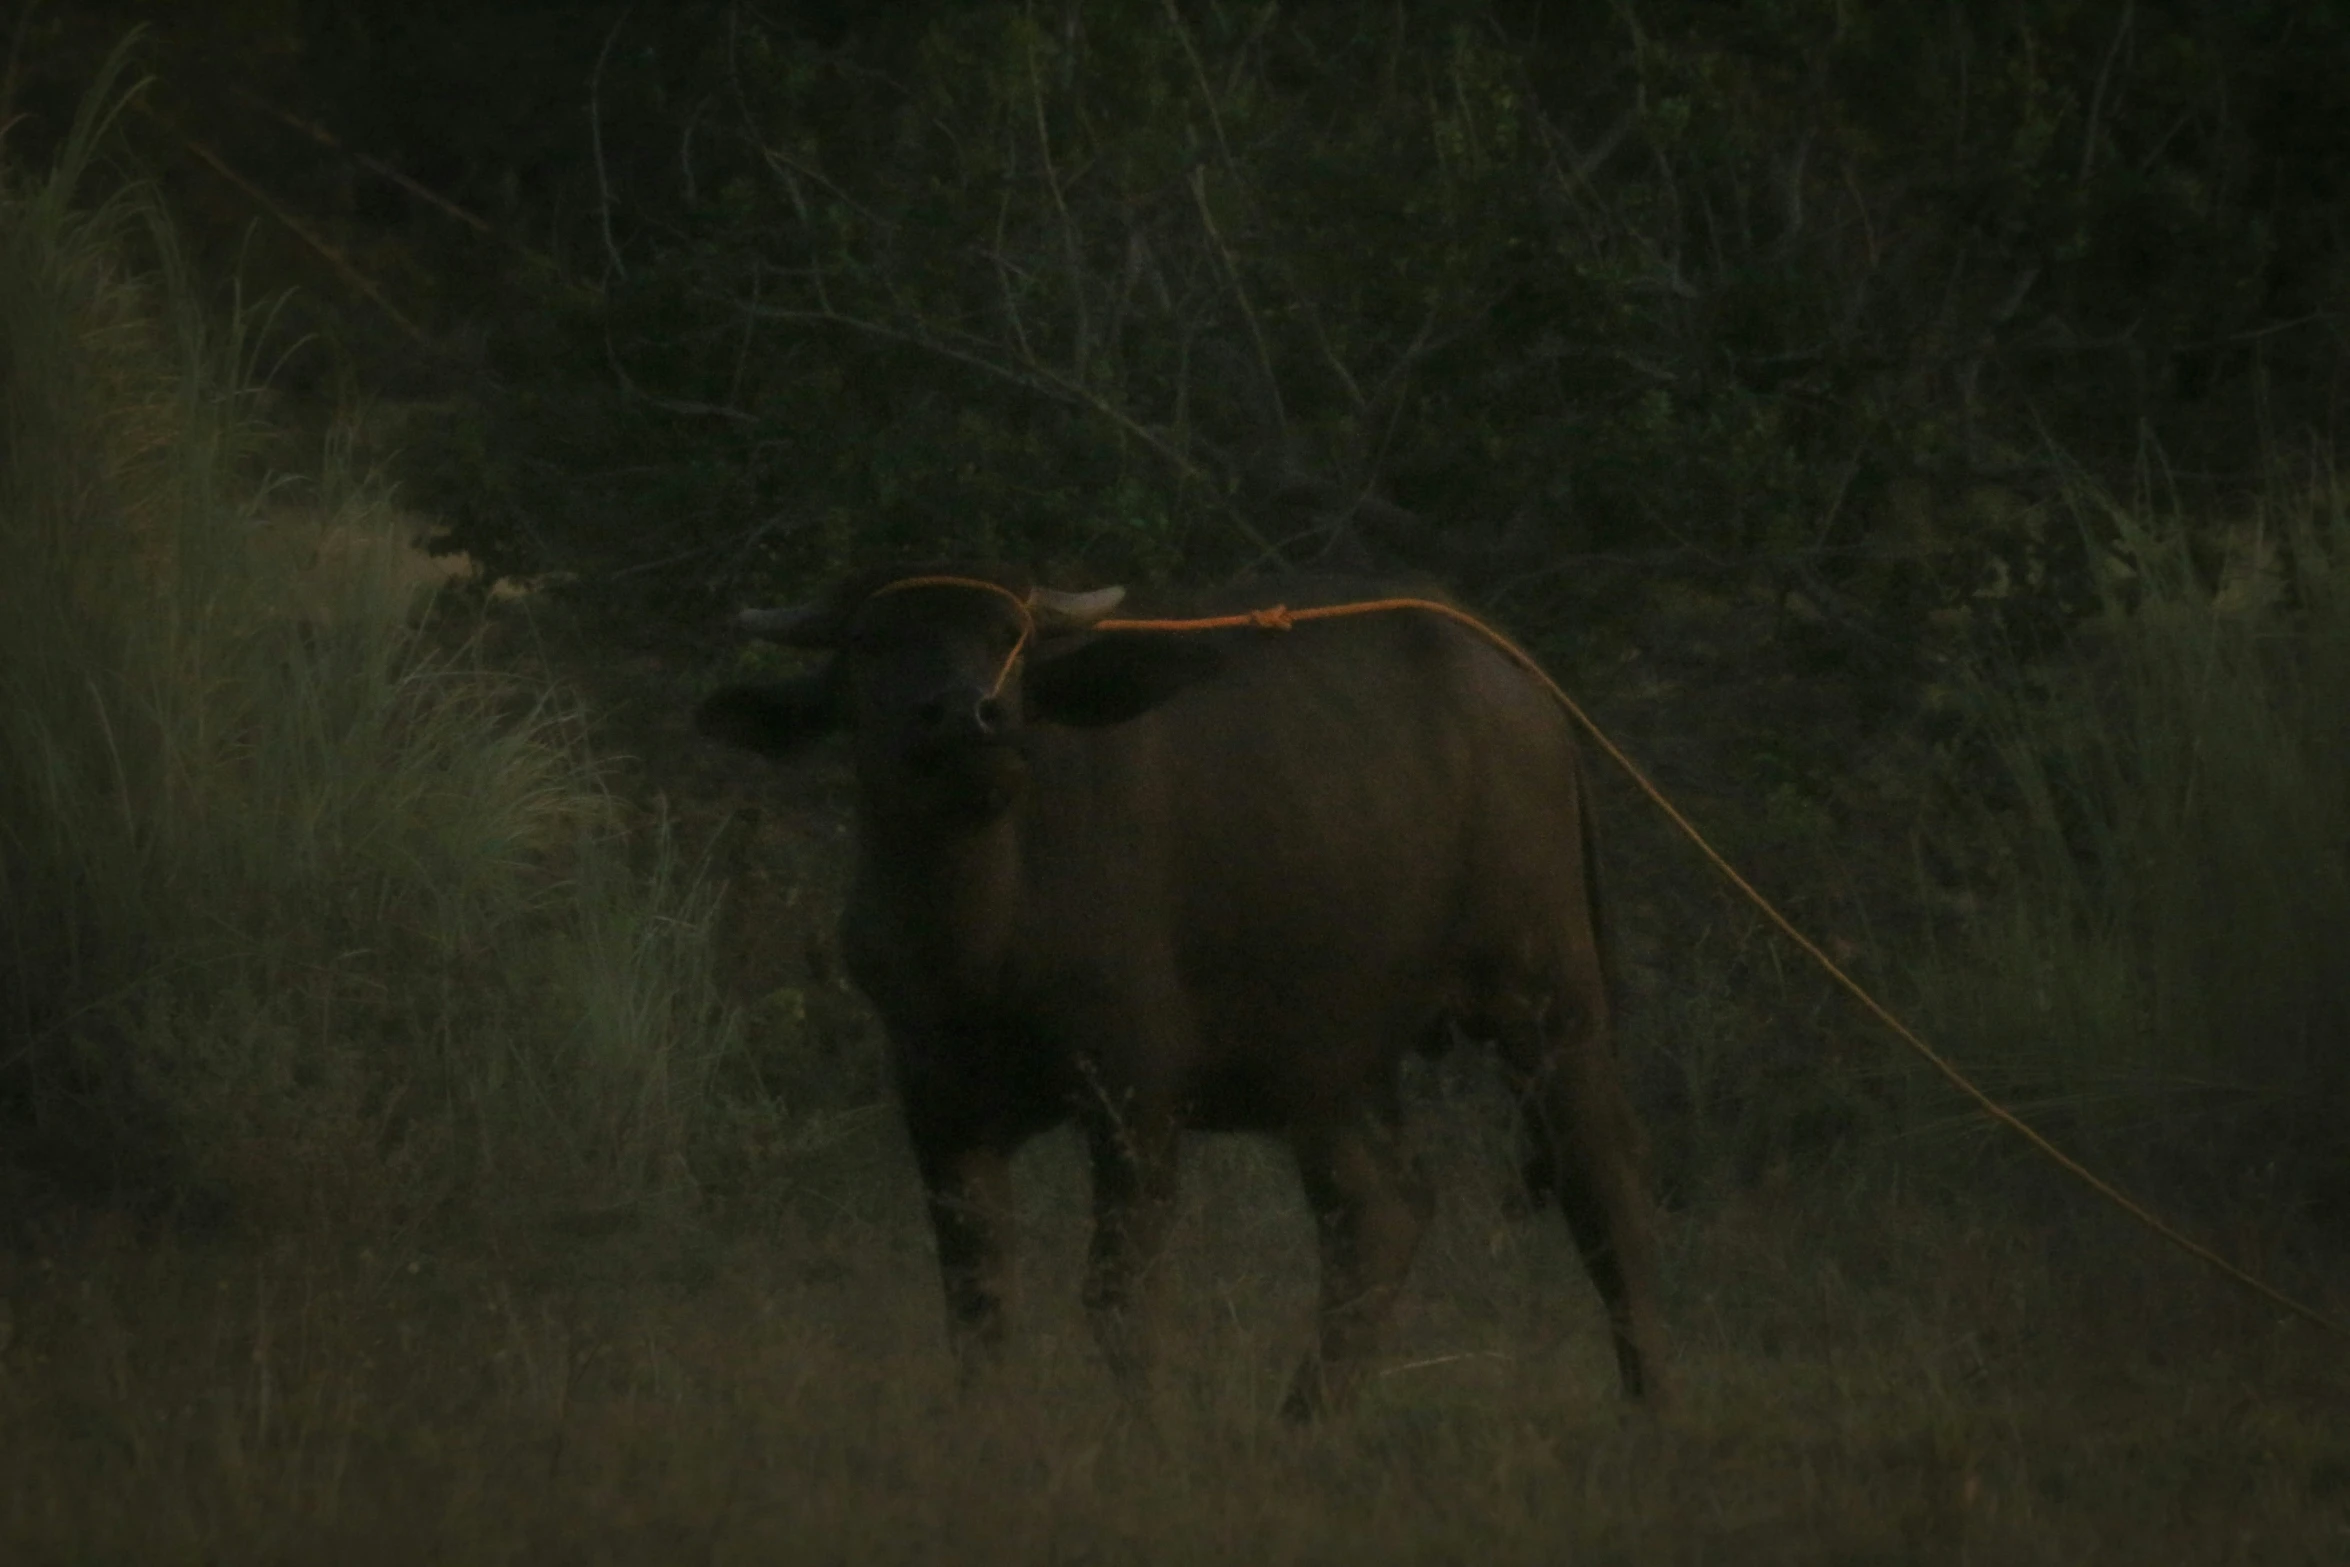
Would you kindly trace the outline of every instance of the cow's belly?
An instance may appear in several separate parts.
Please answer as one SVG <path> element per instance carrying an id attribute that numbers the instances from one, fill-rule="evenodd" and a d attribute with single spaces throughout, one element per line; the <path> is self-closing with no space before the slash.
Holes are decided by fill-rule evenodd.
<path id="1" fill-rule="evenodd" d="M 1185 1123 L 1199 1130 L 1222 1132 L 1270 1132 L 1282 1129 L 1294 1120 L 1293 1097 L 1274 1076 L 1259 1069 L 1262 1064 L 1239 1060 L 1228 1060 L 1203 1072 L 1184 1103 Z"/>
<path id="2" fill-rule="evenodd" d="M 1214 1129 L 1270 1129 L 1333 1112 L 1392 1081 L 1395 1063 L 1426 1040 L 1444 1012 L 1449 988 L 1422 953 L 1393 955 L 1393 962 L 1311 970 L 1256 969 L 1223 973 L 1190 996 L 1197 1040 L 1189 1095 L 1199 1124 Z"/>

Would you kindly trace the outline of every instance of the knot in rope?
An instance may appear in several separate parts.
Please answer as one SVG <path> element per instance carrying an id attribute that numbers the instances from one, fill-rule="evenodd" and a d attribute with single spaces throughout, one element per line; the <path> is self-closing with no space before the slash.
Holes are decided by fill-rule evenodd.
<path id="1" fill-rule="evenodd" d="M 1297 620 L 1286 605 L 1276 604 L 1266 608 L 1250 611 L 1247 618 L 1250 624 L 1258 628 L 1285 631 L 1294 629 Z"/>

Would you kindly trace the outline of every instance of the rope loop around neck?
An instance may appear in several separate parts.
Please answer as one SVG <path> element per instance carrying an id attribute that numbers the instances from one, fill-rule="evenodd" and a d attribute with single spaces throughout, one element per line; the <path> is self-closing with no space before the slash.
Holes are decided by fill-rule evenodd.
<path id="1" fill-rule="evenodd" d="M 986 591 L 1004 599 L 1012 605 L 1019 618 L 1020 631 L 1012 647 L 1003 660 L 987 692 L 989 701 L 998 698 L 1034 634 L 1036 626 L 1033 608 L 1034 593 L 1021 594 L 999 583 L 982 578 L 945 574 L 925 574 L 896 580 L 879 587 L 867 596 L 866 602 L 885 595 L 920 587 L 958 587 Z"/>

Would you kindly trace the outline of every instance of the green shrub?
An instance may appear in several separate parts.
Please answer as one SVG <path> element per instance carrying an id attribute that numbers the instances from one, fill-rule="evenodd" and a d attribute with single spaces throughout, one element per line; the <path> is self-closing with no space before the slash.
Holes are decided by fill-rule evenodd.
<path id="1" fill-rule="evenodd" d="M 2010 876 L 1938 976 L 1940 1016 L 2000 1089 L 2118 1152 L 2350 1206 L 2350 1051 L 2350 587 L 2350 510 L 2330 475 L 2298 489 L 2276 486 L 2215 557 L 2197 558 L 2182 520 L 2092 499 L 2082 519 L 2107 568 L 2103 609 L 2074 655 L 2026 682 L 2011 668 L 1988 700 L 1989 727 L 2013 798 L 1992 820 Z"/>
<path id="2" fill-rule="evenodd" d="M 629 1203 L 683 1191 L 710 1070 L 732 1027 L 710 984 L 700 934 L 711 900 L 664 845 L 651 882 L 629 872 L 616 815 L 563 704 L 486 668 L 461 642 L 419 621 L 390 549 L 355 550 L 351 569 L 300 582 L 263 511 L 297 482 L 258 478 L 249 353 L 258 317 L 243 307 L 216 327 L 191 297 L 167 224 L 140 188 L 76 206 L 118 95 L 108 73 L 47 180 L 0 187 L 0 1103 L 24 1162 L 50 1174 L 229 1208 L 259 1219 L 409 1220 L 453 1201 Z M 382 540 L 400 528 L 385 491 L 330 463 L 310 499 L 326 535 Z"/>

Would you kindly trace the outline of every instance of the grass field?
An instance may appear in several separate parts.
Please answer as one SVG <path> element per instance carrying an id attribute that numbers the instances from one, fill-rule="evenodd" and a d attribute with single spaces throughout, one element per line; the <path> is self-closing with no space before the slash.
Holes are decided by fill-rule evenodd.
<path id="1" fill-rule="evenodd" d="M 2111 1220 L 2042 1201 L 2040 1222 L 1996 1218 L 1979 1194 L 1879 1186 L 1749 1196 L 1666 1222 L 1668 1298 L 1684 1401 L 1661 1421 L 1620 1407 L 1599 1314 L 1558 1224 L 1504 1218 L 1489 1118 L 1474 1100 L 1435 1107 L 1446 1126 L 1446 1205 L 1400 1312 L 1393 1353 L 1356 1416 L 1301 1433 L 1272 1417 L 1311 1304 L 1309 1228 L 1281 1161 L 1245 1141 L 1197 1144 L 1170 1279 L 1171 1364 L 1151 1398 L 1131 1406 L 1112 1392 L 1075 1307 L 1083 1212 L 1073 1148 L 1041 1145 L 1023 1167 L 1025 1263 L 1018 1348 L 996 1382 L 963 1399 L 953 1388 L 909 1161 L 886 1126 L 852 1133 L 806 1163 L 770 1212 L 720 1225 L 565 1226 L 446 1246 L 209 1242 L 100 1215 L 55 1215 L 1 1255 L 0 1549 L 15 1562 L 934 1561 L 2338 1562 L 2350 1557 L 2350 1377 L 2341 1346 L 2244 1304 Z"/>

